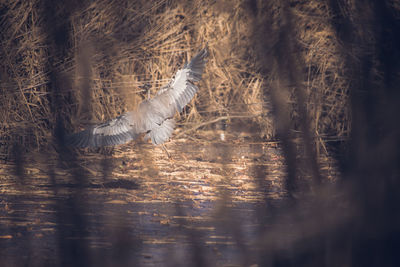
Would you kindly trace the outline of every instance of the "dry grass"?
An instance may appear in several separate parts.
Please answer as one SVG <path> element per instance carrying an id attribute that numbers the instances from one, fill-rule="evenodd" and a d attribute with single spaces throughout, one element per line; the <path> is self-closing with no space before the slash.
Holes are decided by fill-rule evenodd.
<path id="1" fill-rule="evenodd" d="M 223 116 L 238 117 L 245 122 L 257 123 L 261 126 L 259 135 L 272 138 L 275 134 L 268 93 L 270 84 L 259 71 L 259 64 L 272 64 L 272 62 L 261 62 L 254 51 L 254 18 L 246 1 L 225 2 L 201 1 L 139 1 L 96 1 L 75 9 L 64 22 L 70 29 L 62 52 L 54 48 L 44 25 L 43 6 L 42 1 L 10 1 L 2 4 L 1 34 L 2 46 L 0 53 L 1 65 L 1 109 L 0 113 L 2 142 L 1 151 L 3 158 L 10 154 L 12 144 L 20 143 L 28 150 L 42 148 L 51 141 L 56 123 L 54 112 L 54 93 L 59 100 L 56 108 L 65 121 L 65 126 L 70 132 L 88 124 L 106 120 L 133 108 L 142 99 L 147 97 L 146 86 L 151 86 L 150 93 L 154 94 L 175 72 L 184 62 L 192 57 L 197 50 L 208 44 L 210 51 L 210 56 L 205 75 L 200 85 L 201 90 L 180 118 L 181 123 L 200 124 Z M 297 52 L 304 62 L 299 80 L 305 88 L 306 106 L 312 123 L 310 124 L 312 135 L 321 141 L 326 137 L 347 137 L 349 130 L 348 84 L 339 51 L 340 46 L 330 23 L 330 14 L 326 6 L 320 1 L 307 1 L 291 7 L 297 40 L 300 45 Z M 279 1 L 275 1 L 266 8 L 261 5 L 258 16 L 271 16 L 278 19 L 270 24 L 278 28 Z M 289 94 L 285 101 L 290 104 L 292 120 L 296 121 L 298 112 L 295 98 Z M 63 80 L 61 88 L 56 88 L 49 77 L 50 73 L 54 73 Z M 298 124 L 294 123 L 293 130 L 298 130 Z M 271 46 L 275 41 L 271 35 Z"/>

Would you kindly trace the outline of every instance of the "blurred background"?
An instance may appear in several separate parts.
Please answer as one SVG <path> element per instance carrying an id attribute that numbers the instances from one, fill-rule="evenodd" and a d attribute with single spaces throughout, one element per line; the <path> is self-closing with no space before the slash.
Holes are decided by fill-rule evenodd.
<path id="1" fill-rule="evenodd" d="M 0 260 L 3 266 L 396 266 L 400 266 L 397 252 L 400 242 L 399 122 L 397 117 L 400 112 L 400 0 L 309 0 L 303 1 L 285 0 L 185 1 L 175 0 L 136 1 L 116 0 L 99 1 L 1 0 L 0 6 Z M 197 95 L 178 117 L 177 129 L 166 147 L 171 156 L 142 139 L 113 148 L 93 149 L 74 149 L 63 146 L 63 136 L 115 117 L 135 108 L 140 101 L 154 94 L 171 79 L 178 69 L 204 47 L 208 47 L 209 56 Z"/>

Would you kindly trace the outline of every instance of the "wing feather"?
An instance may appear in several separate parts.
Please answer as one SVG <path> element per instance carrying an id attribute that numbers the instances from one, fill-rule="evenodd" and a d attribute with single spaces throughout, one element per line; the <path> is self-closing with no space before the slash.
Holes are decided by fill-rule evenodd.
<path id="1" fill-rule="evenodd" d="M 198 90 L 198 87 L 193 83 L 200 80 L 203 72 L 204 66 L 207 61 L 206 58 L 208 54 L 207 48 L 204 48 L 188 63 L 184 65 L 183 69 L 178 70 L 175 76 L 167 86 L 170 88 L 162 87 L 158 93 L 153 99 L 149 100 L 157 108 L 158 112 L 164 119 L 172 117 L 177 112 L 181 112 L 183 108 L 190 102 Z M 160 124 L 162 121 L 158 121 Z"/>
<path id="2" fill-rule="evenodd" d="M 134 126 L 134 117 L 131 112 L 120 116 L 105 123 L 100 124 L 89 128 L 83 131 L 67 136 L 66 140 L 66 144 L 71 146 L 78 147 L 98 147 L 114 145 L 123 144 L 128 142 L 136 138 L 139 134 Z"/>

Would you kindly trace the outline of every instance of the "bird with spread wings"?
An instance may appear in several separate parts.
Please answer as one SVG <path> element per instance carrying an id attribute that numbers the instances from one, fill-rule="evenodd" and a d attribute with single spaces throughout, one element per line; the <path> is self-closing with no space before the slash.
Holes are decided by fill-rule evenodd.
<path id="1" fill-rule="evenodd" d="M 66 145 L 77 147 L 95 147 L 112 146 L 126 143 L 137 138 L 140 134 L 145 134 L 145 139 L 151 139 L 153 144 L 162 144 L 168 140 L 172 134 L 175 126 L 175 121 L 173 117 L 176 112 L 181 112 L 184 107 L 190 102 L 198 90 L 198 88 L 194 83 L 200 81 L 208 53 L 207 48 L 204 48 L 178 71 L 168 84 L 162 87 L 153 98 L 142 101 L 138 106 L 136 110 L 128 112 L 102 124 L 96 125 L 77 133 L 66 136 Z"/>

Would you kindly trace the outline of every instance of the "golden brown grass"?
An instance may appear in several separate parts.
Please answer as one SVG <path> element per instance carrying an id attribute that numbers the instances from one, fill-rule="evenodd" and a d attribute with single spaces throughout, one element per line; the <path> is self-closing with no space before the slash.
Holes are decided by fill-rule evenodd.
<path id="1" fill-rule="evenodd" d="M 154 94 L 160 86 L 166 83 L 181 65 L 207 44 L 210 51 L 209 61 L 198 94 L 180 118 L 181 123 L 209 125 L 206 121 L 214 121 L 220 117 L 234 118 L 259 124 L 262 130 L 258 135 L 272 138 L 275 133 L 268 94 L 270 82 L 274 80 L 272 72 L 268 82 L 259 70 L 259 64 L 272 65 L 272 62 L 261 62 L 254 52 L 254 18 L 246 1 L 182 1 L 150 1 L 139 0 L 135 1 L 96 1 L 74 11 L 65 21 L 70 28 L 65 56 L 49 65 L 49 60 L 55 60 L 43 22 L 41 1 L 11 1 L 1 4 L 3 15 L 1 21 L 1 78 L 0 117 L 2 124 L 0 131 L 4 144 L 1 148 L 2 156 L 10 154 L 10 144 L 21 143 L 27 150 L 39 149 L 51 141 L 56 123 L 51 107 L 53 99 L 51 95 L 55 90 L 49 82 L 49 72 L 57 72 L 66 82 L 58 93 L 63 105 L 57 108 L 65 119 L 65 126 L 70 132 L 89 124 L 106 120 L 135 107 L 148 94 L 142 87 L 151 86 L 150 93 Z M 307 1 L 291 7 L 297 40 L 300 45 L 297 52 L 304 62 L 299 82 L 305 87 L 306 103 L 312 135 L 320 142 L 326 137 L 344 137 L 349 133 L 348 85 L 337 39 L 330 23 L 330 13 L 323 1 Z M 263 16 L 276 16 L 280 9 L 278 0 L 266 8 L 261 5 L 258 11 Z M 292 118 L 296 122 L 298 112 L 295 98 L 289 94 L 285 100 L 289 105 Z M 272 21 L 272 27 L 278 27 L 279 21 Z M 295 122 L 292 130 L 298 130 Z M 271 35 L 271 46 L 275 41 Z"/>

